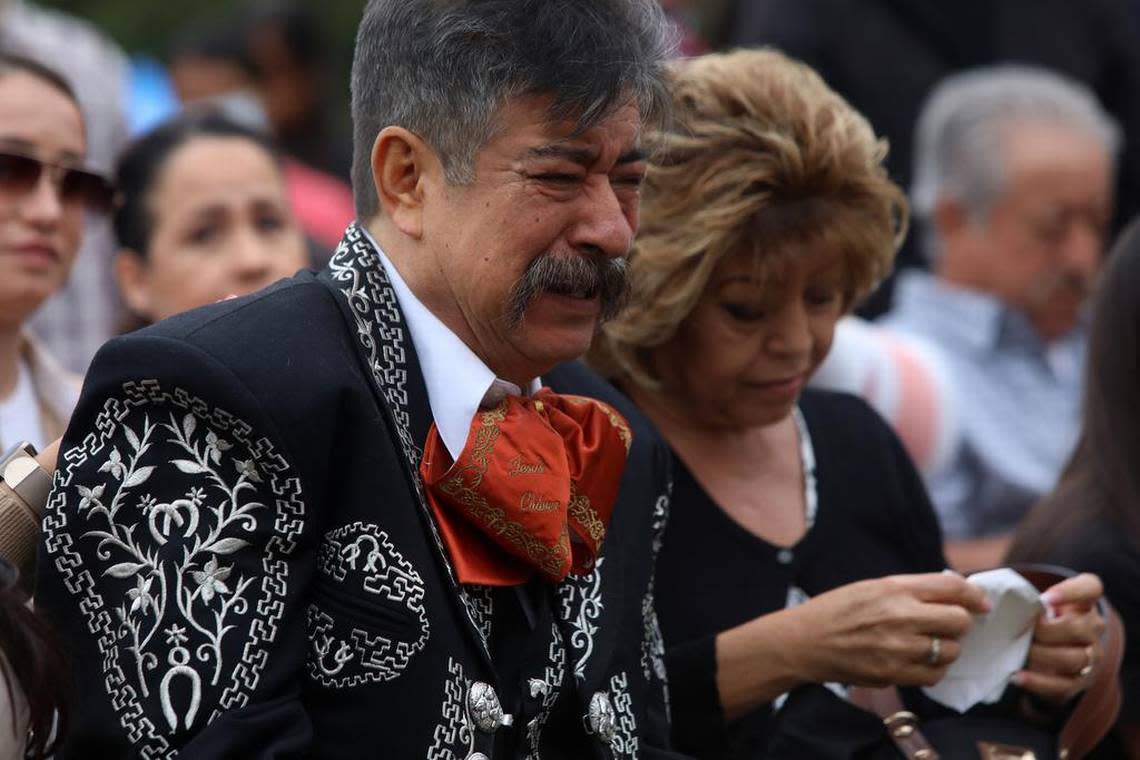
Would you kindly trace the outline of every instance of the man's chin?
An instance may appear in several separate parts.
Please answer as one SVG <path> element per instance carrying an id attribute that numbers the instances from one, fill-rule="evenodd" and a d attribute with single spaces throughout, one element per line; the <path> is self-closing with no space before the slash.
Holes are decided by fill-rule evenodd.
<path id="1" fill-rule="evenodd" d="M 532 359 L 539 374 L 565 362 L 579 358 L 587 351 L 600 326 L 601 303 L 599 298 L 583 299 L 551 294 L 543 294 L 532 301 L 515 331 L 514 341 L 517 349 Z"/>
<path id="2" fill-rule="evenodd" d="M 517 345 L 522 353 L 531 358 L 535 364 L 535 374 L 541 374 L 562 363 L 580 358 L 589 348 L 596 331 L 596 322 L 588 322 L 583 326 L 557 325 L 529 323 L 524 323 Z"/>
<path id="3" fill-rule="evenodd" d="M 1048 342 L 1062 338 L 1075 329 L 1079 321 L 1079 315 L 1075 313 L 1067 313 L 1065 314 L 1051 314 L 1041 315 L 1033 320 L 1034 327 L 1040 337 Z"/>

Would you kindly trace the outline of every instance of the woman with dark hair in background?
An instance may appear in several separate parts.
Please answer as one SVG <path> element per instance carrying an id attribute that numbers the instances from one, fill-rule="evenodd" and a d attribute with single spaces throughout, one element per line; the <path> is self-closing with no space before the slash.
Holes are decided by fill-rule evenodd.
<path id="1" fill-rule="evenodd" d="M 211 110 L 195 110 L 178 116 L 132 143 L 121 158 L 116 172 L 117 198 L 113 214 L 114 228 L 121 248 L 115 263 L 115 273 L 127 304 L 141 319 L 151 322 L 234 295 L 244 295 L 291 275 L 308 264 L 305 242 L 289 206 L 278 154 L 267 138 Z"/>
<path id="2" fill-rule="evenodd" d="M 1083 427 L 1078 446 L 1053 492 L 1034 508 L 1018 530 L 1007 561 L 1014 562 L 1047 562 L 1096 573 L 1102 578 L 1107 595 L 1123 619 L 1127 640 L 1121 673 L 1124 702 L 1117 726 L 1096 757 L 1140 757 L 1140 221 L 1134 221 L 1115 244 L 1095 299 L 1089 349 Z"/>

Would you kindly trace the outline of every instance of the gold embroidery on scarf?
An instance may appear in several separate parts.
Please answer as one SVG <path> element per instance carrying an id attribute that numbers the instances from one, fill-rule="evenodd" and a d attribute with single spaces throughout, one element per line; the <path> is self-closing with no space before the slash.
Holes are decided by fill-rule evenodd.
<path id="1" fill-rule="evenodd" d="M 543 462 L 532 463 L 524 461 L 521 456 L 516 456 L 509 463 L 508 475 L 513 476 L 535 474 L 542 474 L 546 472 L 546 468 Z"/>
<path id="2" fill-rule="evenodd" d="M 607 404 L 590 398 L 569 395 L 565 395 L 561 398 L 577 405 L 594 404 L 608 419 L 624 445 L 628 456 L 632 442 L 632 432 L 624 419 L 611 407 Z"/>
<path id="3" fill-rule="evenodd" d="M 600 546 L 606 531 L 606 527 L 593 508 L 588 496 L 579 493 L 576 483 L 571 479 L 571 485 L 568 515 L 579 522 L 586 530 L 595 543 L 594 550 Z"/>
<path id="4" fill-rule="evenodd" d="M 522 551 L 527 558 L 544 573 L 550 576 L 559 577 L 570 554 L 569 536 L 564 532 L 553 548 L 534 538 L 520 523 L 507 518 L 505 510 L 490 505 L 478 491 L 489 465 L 490 456 L 500 433 L 498 425 L 506 419 L 507 401 L 497 407 L 479 414 L 480 425 L 475 432 L 475 439 L 471 448 L 470 465 L 459 469 L 440 483 L 441 490 L 452 497 L 464 508 L 471 519 L 485 528 L 488 532 L 501 538 Z"/>
<path id="5" fill-rule="evenodd" d="M 561 508 L 561 503 L 556 499 L 549 499 L 540 494 L 530 491 L 523 492 L 520 502 L 520 509 L 525 512 L 540 513 L 556 511 Z"/>

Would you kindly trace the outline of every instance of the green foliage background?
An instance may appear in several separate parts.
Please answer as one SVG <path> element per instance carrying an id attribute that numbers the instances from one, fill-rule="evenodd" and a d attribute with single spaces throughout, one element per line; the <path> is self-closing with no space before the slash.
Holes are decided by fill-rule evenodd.
<path id="1" fill-rule="evenodd" d="M 145 54 L 162 60 L 169 45 L 188 25 L 236 12 L 243 5 L 239 0 L 36 0 L 42 7 L 52 7 L 92 22 L 114 40 L 130 55 Z M 348 99 L 348 79 L 355 31 L 366 0 L 302 0 L 317 9 L 322 19 L 322 31 L 327 43 L 329 102 L 342 111 L 346 111 Z M 347 113 L 338 114 L 341 121 L 347 121 Z"/>
<path id="2" fill-rule="evenodd" d="M 43 7 L 53 7 L 93 22 L 131 53 L 146 53 L 160 57 L 169 43 L 186 24 L 207 18 L 223 16 L 240 8 L 242 4 L 233 0 L 37 0 Z M 332 53 L 341 60 L 350 59 L 353 35 L 364 5 L 364 0 L 305 0 L 320 11 Z"/>

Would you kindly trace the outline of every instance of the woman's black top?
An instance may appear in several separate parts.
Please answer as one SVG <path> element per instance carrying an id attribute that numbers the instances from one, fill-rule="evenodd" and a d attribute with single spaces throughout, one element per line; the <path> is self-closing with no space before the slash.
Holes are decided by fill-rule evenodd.
<path id="1" fill-rule="evenodd" d="M 673 506 L 657 568 L 657 605 L 665 641 L 677 748 L 700 758 L 760 758 L 772 712 L 769 705 L 728 724 L 724 721 L 716 687 L 715 635 L 748 621 L 785 608 L 792 587 L 811 597 L 851 582 L 893 574 L 940 571 L 945 567 L 939 526 L 921 479 L 894 433 L 864 402 L 850 395 L 808 390 L 798 403 L 814 450 L 817 508 L 814 524 L 796 545 L 788 547 L 775 546 L 748 531 L 716 505 L 678 458 Z"/>
<path id="2" fill-rule="evenodd" d="M 1125 627 L 1126 641 L 1121 673 L 1123 703 L 1118 723 L 1140 724 L 1140 546 L 1130 532 L 1106 518 L 1097 518 L 1084 523 L 1081 528 L 1051 550 L 1044 561 L 1076 570 L 1098 574 L 1104 584 L 1106 595 L 1120 616 Z M 1111 734 L 1091 757 L 1100 758 L 1125 758 L 1128 754 Z"/>

